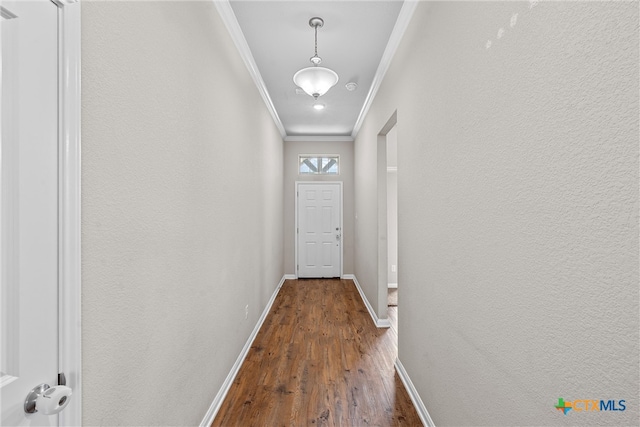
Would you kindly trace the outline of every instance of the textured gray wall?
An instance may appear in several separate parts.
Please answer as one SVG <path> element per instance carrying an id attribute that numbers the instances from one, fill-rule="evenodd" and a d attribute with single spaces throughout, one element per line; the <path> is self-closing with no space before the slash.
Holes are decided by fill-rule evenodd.
<path id="1" fill-rule="evenodd" d="M 82 115 L 83 403 L 84 425 L 197 425 L 202 420 L 284 272 L 282 250 L 283 222 L 283 142 L 212 2 L 131 2 L 82 2 Z M 249 304 L 249 319 L 245 320 L 244 308 Z"/>
<path id="2" fill-rule="evenodd" d="M 629 425 L 638 423 L 638 256 L 638 66 L 638 2 L 421 2 L 355 143 L 356 240 L 355 273 L 373 307 L 377 306 L 376 279 L 376 135 L 397 108 L 398 126 L 399 236 L 399 356 L 437 425 Z M 571 412 L 565 416 L 553 407 L 559 399 L 626 399 L 626 412 Z"/>

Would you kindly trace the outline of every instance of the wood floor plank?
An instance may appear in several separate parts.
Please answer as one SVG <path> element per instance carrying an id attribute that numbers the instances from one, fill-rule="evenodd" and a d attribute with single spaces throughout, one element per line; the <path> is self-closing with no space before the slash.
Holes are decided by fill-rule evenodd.
<path id="1" fill-rule="evenodd" d="M 286 280 L 285 281 L 211 427 L 290 426 L 420 426 L 421 422 L 401 381 L 395 372 L 394 363 L 397 353 L 397 327 L 379 329 L 375 327 L 352 281 L 334 279 Z M 397 307 L 389 314 L 393 324 L 397 321 Z"/>

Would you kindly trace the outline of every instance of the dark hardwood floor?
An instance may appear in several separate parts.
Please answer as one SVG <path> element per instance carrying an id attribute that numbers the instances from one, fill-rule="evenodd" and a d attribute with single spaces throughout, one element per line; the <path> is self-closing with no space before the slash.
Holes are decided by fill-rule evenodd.
<path id="1" fill-rule="evenodd" d="M 421 422 L 405 389 L 394 369 L 397 347 L 396 328 L 380 329 L 375 327 L 352 281 L 348 280 L 287 280 L 283 285 L 273 305 L 212 425 L 217 426 L 270 426 L 422 426 Z"/>

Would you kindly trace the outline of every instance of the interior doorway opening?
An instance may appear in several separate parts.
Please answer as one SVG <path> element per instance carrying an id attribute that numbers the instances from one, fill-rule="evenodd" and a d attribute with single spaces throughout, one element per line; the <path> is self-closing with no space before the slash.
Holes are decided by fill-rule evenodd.
<path id="1" fill-rule="evenodd" d="M 397 329 L 398 289 L 398 188 L 397 172 L 398 170 L 397 163 L 397 126 L 396 125 L 386 134 L 387 162 L 387 281 L 388 295 L 387 299 L 388 313 L 391 325 Z"/>
<path id="2" fill-rule="evenodd" d="M 397 114 L 395 111 L 378 135 L 377 142 L 378 232 L 378 301 L 377 314 L 380 319 L 389 319 L 390 326 L 397 325 L 398 264 L 398 231 L 397 220 L 398 216 L 397 189 L 397 147 L 398 143 L 397 132 Z"/>

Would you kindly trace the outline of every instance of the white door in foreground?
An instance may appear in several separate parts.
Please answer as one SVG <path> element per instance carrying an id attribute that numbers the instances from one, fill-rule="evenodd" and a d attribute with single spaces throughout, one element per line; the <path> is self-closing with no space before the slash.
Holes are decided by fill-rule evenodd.
<path id="1" fill-rule="evenodd" d="M 1 264 L 0 271 L 2 296 L 0 317 L 2 338 L 0 361 L 1 425 L 6 426 L 58 426 L 58 415 L 30 414 L 25 412 L 25 400 L 30 390 L 41 384 L 58 385 L 58 371 L 58 7 L 49 0 L 2 0 L 0 14 L 2 60 L 1 111 L 0 181 L 1 195 L 0 210 Z M 58 397 L 56 404 L 67 400 Z"/>
<path id="2" fill-rule="evenodd" d="M 341 183 L 297 183 L 297 240 L 298 262 L 297 276 L 301 278 L 328 278 L 341 277 L 342 238 L 341 212 L 342 206 Z"/>

